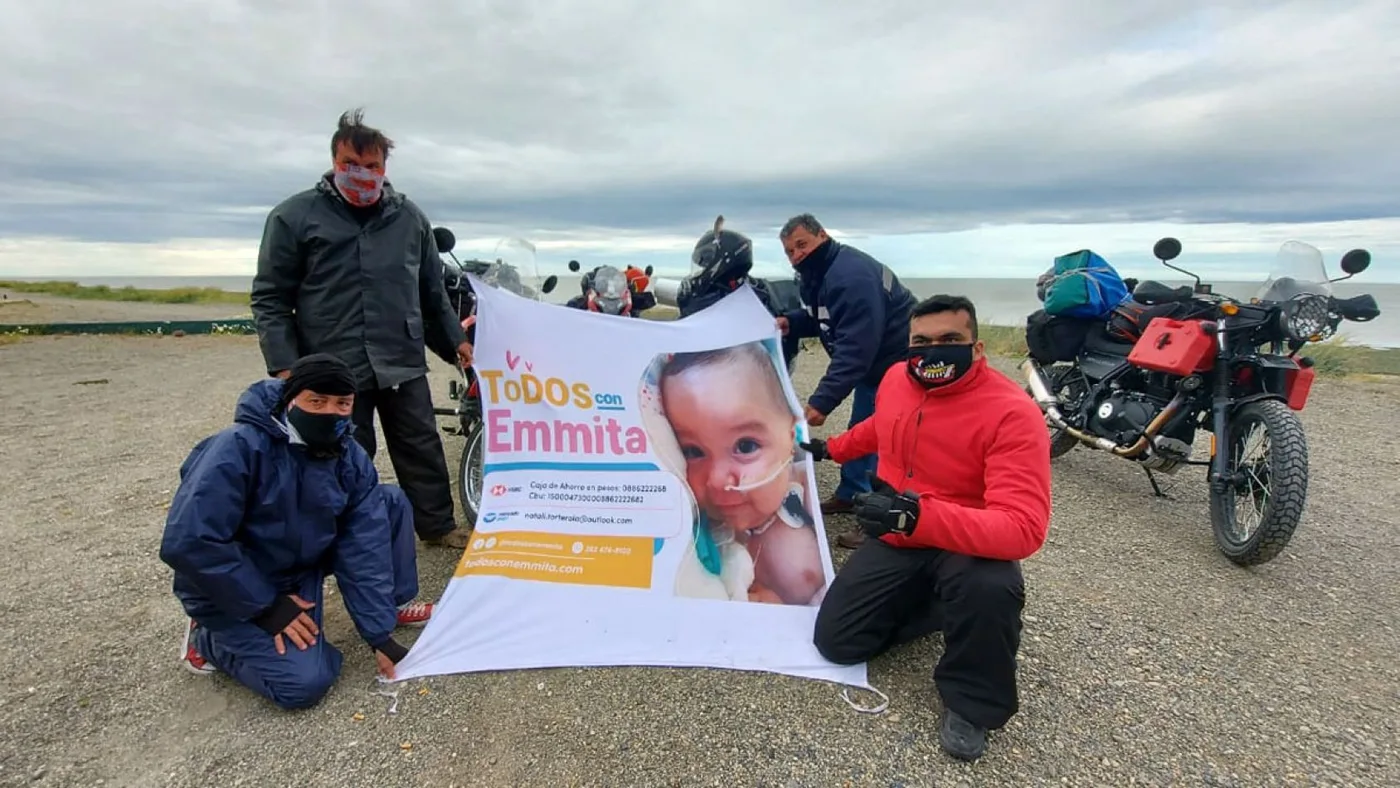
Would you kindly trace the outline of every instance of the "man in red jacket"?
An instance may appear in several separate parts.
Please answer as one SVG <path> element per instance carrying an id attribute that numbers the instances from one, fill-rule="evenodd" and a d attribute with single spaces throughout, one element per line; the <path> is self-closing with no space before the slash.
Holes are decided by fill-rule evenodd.
<path id="1" fill-rule="evenodd" d="M 842 568 L 820 606 L 814 633 L 815 646 L 829 660 L 842 665 L 864 662 L 895 646 L 941 629 L 946 648 L 933 673 L 944 707 L 939 740 L 949 755 L 973 761 L 985 752 L 987 730 L 1001 728 L 1017 711 L 1016 663 L 1025 590 L 1019 562 L 1037 552 L 1047 536 L 1051 493 L 1048 433 L 1040 410 L 1014 381 L 988 365 L 978 333 L 974 305 L 964 297 L 944 295 L 926 299 L 912 310 L 907 363 L 891 366 L 877 390 L 875 415 L 831 440 L 802 444 L 818 460 L 848 461 L 873 452 L 879 456 L 874 490 L 858 497 L 854 515 L 868 537 Z"/>

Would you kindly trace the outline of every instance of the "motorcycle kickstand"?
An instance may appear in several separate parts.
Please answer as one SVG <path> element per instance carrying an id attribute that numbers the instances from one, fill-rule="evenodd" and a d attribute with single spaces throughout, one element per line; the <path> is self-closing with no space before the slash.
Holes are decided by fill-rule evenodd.
<path id="1" fill-rule="evenodd" d="M 1145 472 L 1154 492 L 1154 496 L 1160 498 L 1167 498 L 1168 496 L 1164 493 L 1162 491 L 1151 469 L 1144 468 L 1144 473 Z"/>

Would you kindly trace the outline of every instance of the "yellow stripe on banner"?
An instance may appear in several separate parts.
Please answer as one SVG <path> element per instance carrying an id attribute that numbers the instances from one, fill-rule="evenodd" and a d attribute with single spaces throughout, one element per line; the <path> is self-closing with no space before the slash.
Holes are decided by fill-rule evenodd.
<path id="1" fill-rule="evenodd" d="M 653 539 L 649 537 L 574 536 L 549 533 L 511 531 L 475 535 L 458 565 L 455 577 L 471 575 L 494 575 L 524 580 L 647 589 L 651 586 L 653 559 Z"/>

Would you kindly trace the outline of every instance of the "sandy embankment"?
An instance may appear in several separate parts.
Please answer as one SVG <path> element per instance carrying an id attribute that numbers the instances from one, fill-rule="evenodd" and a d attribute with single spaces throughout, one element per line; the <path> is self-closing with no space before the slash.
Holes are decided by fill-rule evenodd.
<path id="1" fill-rule="evenodd" d="M 319 708 L 303 714 L 280 713 L 223 678 L 196 678 L 175 667 L 182 618 L 156 550 L 180 460 L 198 439 L 228 424 L 236 395 L 264 372 L 252 337 L 40 337 L 0 346 L 0 435 L 0 531 L 7 571 L 0 573 L 0 614 L 12 636 L 0 640 L 0 785 L 194 786 L 212 784 L 539 786 L 589 785 L 850 786 L 1017 785 L 1400 785 L 1400 624 L 1400 460 L 1376 432 L 1377 414 L 1394 411 L 1397 388 L 1388 384 L 1321 381 L 1305 414 L 1313 466 L 1307 519 L 1287 553 L 1271 565 L 1249 572 L 1226 563 L 1210 541 L 1205 490 L 1196 471 L 1185 471 L 1169 500 L 1153 500 L 1144 476 L 1125 462 L 1080 449 L 1055 463 L 1054 517 L 1049 544 L 1026 564 L 1029 594 L 1021 665 L 1022 711 L 975 768 L 948 762 L 936 745 L 938 702 L 929 680 L 940 639 L 913 644 L 871 664 L 871 681 L 891 696 L 891 712 L 874 718 L 850 711 L 831 686 L 784 677 L 713 670 L 611 669 L 531 671 L 434 678 L 402 688 L 397 716 L 386 716 L 386 700 L 369 693 L 373 665 L 335 597 L 329 597 L 327 633 L 348 655 L 342 682 Z M 456 557 L 450 550 L 423 550 L 420 565 L 424 596 L 441 593 Z M 795 376 L 799 392 L 813 388 L 825 359 L 807 352 Z M 446 390 L 447 368 L 435 365 L 435 391 Z M 835 468 L 821 465 L 823 489 L 834 486 Z M 459 438 L 447 439 L 449 457 L 460 452 Z M 382 453 L 379 467 L 388 481 L 393 471 Z M 833 517 L 831 535 L 850 524 Z"/>

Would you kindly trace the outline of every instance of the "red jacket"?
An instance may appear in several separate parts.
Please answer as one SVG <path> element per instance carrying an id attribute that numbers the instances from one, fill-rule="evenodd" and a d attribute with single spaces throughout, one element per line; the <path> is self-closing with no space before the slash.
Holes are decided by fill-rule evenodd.
<path id="1" fill-rule="evenodd" d="M 1040 408 L 1017 384 L 982 359 L 961 379 L 941 389 L 926 389 L 910 378 L 903 363 L 888 369 L 877 391 L 875 415 L 827 442 L 828 455 L 839 464 L 873 452 L 878 456 L 878 477 L 900 491 L 918 494 L 921 513 L 914 533 L 908 537 L 889 533 L 881 538 L 891 546 L 911 548 L 933 548 L 998 560 L 1023 560 L 1036 552 L 1046 539 L 1051 503 L 1051 479 L 1048 434 Z"/>

